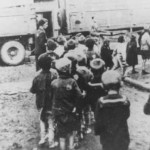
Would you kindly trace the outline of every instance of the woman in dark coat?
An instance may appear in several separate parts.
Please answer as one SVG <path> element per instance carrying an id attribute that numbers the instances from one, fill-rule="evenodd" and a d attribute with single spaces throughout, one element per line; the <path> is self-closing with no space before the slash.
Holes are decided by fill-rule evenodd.
<path id="1" fill-rule="evenodd" d="M 42 54 L 46 52 L 46 45 L 45 45 L 47 42 L 47 38 L 45 30 L 48 26 L 48 20 L 44 18 L 43 18 L 39 21 L 38 25 L 39 27 L 35 34 L 35 49 L 34 54 L 35 52 L 36 67 L 36 71 L 40 70 L 41 69 L 38 63 L 38 57 Z"/>
<path id="2" fill-rule="evenodd" d="M 126 62 L 127 62 L 129 66 L 132 66 L 132 73 L 137 73 L 135 70 L 135 65 L 139 64 L 138 63 L 137 52 L 137 45 L 136 41 L 135 36 L 132 35 L 131 38 L 132 39 L 128 42 L 126 52 L 127 56 L 126 54 Z"/>
<path id="3" fill-rule="evenodd" d="M 112 68 L 113 64 L 112 57 L 112 51 L 110 50 L 109 41 L 107 40 L 105 40 L 101 48 L 101 57 L 105 63 L 105 65 L 108 70 Z"/>

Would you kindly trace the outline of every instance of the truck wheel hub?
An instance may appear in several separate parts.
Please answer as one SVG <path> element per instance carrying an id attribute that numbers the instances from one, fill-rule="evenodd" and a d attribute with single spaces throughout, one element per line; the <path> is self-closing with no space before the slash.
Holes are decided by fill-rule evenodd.
<path id="1" fill-rule="evenodd" d="M 17 55 L 17 50 L 18 52 L 17 48 L 13 47 L 9 49 L 8 48 L 8 53 L 10 57 L 13 57 Z"/>

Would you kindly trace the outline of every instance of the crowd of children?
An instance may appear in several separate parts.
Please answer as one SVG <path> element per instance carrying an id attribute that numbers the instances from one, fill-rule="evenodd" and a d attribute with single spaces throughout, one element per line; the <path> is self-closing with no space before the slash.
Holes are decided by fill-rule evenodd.
<path id="1" fill-rule="evenodd" d="M 44 144 L 48 139 L 49 149 L 59 145 L 59 150 L 73 150 L 78 144 L 79 139 L 83 139 L 83 135 L 91 132 L 91 119 L 94 123 L 95 134 L 100 136 L 100 141 L 103 147 L 103 150 L 127 150 L 129 143 L 129 135 L 127 121 L 130 114 L 129 108 L 130 104 L 128 100 L 125 96 L 120 95 L 119 91 L 121 84 L 122 77 L 119 72 L 115 71 L 118 67 L 121 67 L 124 75 L 125 69 L 124 60 L 119 52 L 119 49 L 111 50 L 109 44 L 109 40 L 104 40 L 102 44 L 100 40 L 101 39 L 90 36 L 89 34 L 86 38 L 81 32 L 74 36 L 65 38 L 62 34 L 56 38 L 46 39 L 44 30 L 47 26 L 43 25 L 48 22 L 46 21 L 41 22 L 40 31 L 36 33 L 36 39 L 38 47 L 35 51 L 41 52 L 36 55 L 36 63 L 37 75 L 33 80 L 32 86 L 30 90 L 32 93 L 36 94 L 36 105 L 40 115 L 40 138 L 39 145 Z M 135 73 L 133 61 L 128 64 L 133 66 L 133 70 Z M 40 49 L 46 45 L 48 48 Z M 131 44 L 135 45 L 131 40 Z M 129 42 L 128 47 L 129 49 L 130 47 Z"/>
<path id="2" fill-rule="evenodd" d="M 84 134 L 91 132 L 91 115 L 93 120 L 95 125 L 95 134 L 100 135 L 101 143 L 103 147 L 103 150 L 127 150 L 129 143 L 129 135 L 128 131 L 127 120 L 130 114 L 129 108 L 130 104 L 126 97 L 119 94 L 119 90 L 121 86 L 121 76 L 118 72 L 114 71 L 115 69 L 113 61 L 114 53 L 110 49 L 108 40 L 105 40 L 100 50 L 98 43 L 100 44 L 98 40 L 91 36 L 86 37 L 81 34 L 71 37 L 68 39 L 61 35 L 55 39 L 47 39 L 47 51 L 39 56 L 37 63 L 38 68 L 41 68 L 34 80 L 30 91 L 36 95 L 36 104 L 40 114 L 40 128 L 41 138 L 39 142 L 40 145 L 44 144 L 48 138 L 49 148 L 52 148 L 59 145 L 60 150 L 73 150 L 78 143 L 78 138 L 82 139 Z"/>

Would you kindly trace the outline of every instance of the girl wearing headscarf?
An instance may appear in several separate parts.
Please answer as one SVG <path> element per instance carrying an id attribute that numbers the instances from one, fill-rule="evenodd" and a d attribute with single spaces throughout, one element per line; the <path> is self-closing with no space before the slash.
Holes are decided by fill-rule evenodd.
<path id="1" fill-rule="evenodd" d="M 135 36 L 132 35 L 131 38 L 132 39 L 128 42 L 126 52 L 126 61 L 130 67 L 131 65 L 132 67 L 132 73 L 137 73 L 135 70 L 135 65 L 139 64 L 138 63 L 137 52 L 137 45 L 136 41 Z"/>

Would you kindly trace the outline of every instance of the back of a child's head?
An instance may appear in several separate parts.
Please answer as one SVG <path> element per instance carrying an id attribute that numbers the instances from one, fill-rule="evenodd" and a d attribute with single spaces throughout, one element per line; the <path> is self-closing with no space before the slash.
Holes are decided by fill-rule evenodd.
<path id="1" fill-rule="evenodd" d="M 71 39 L 67 42 L 67 46 L 68 50 L 72 50 L 76 48 L 76 44 L 75 40 Z"/>
<path id="2" fill-rule="evenodd" d="M 105 63 L 102 59 L 98 58 L 93 59 L 90 63 L 90 66 L 91 70 L 96 71 L 101 71 L 99 70 L 104 71 L 105 69 Z"/>
<path id="3" fill-rule="evenodd" d="M 78 37 L 78 42 L 81 44 L 85 44 L 85 39 L 84 35 L 82 35 Z"/>
<path id="4" fill-rule="evenodd" d="M 90 49 L 92 49 L 95 43 L 94 39 L 92 38 L 88 38 L 87 40 L 86 38 L 85 45 Z"/>
<path id="5" fill-rule="evenodd" d="M 48 50 L 52 50 L 52 51 L 56 49 L 57 45 L 54 40 L 50 39 L 48 39 L 47 44 Z"/>
<path id="6" fill-rule="evenodd" d="M 63 57 L 65 58 L 62 58 L 56 61 L 55 66 L 59 74 L 63 74 L 66 75 L 71 74 L 71 70 L 72 64 L 71 60 L 68 60 L 70 59 Z"/>
<path id="7" fill-rule="evenodd" d="M 121 76 L 117 71 L 111 70 L 109 71 L 107 71 L 102 74 L 102 76 L 101 80 L 104 86 L 104 88 L 106 88 L 108 90 L 114 90 L 118 91 L 120 89 L 121 85 Z"/>
<path id="8" fill-rule="evenodd" d="M 59 37 L 58 35 L 57 42 L 59 45 L 64 45 L 66 41 L 65 37 L 61 35 Z"/>
<path id="9" fill-rule="evenodd" d="M 38 62 L 39 66 L 43 69 L 41 70 L 49 70 L 51 67 L 51 62 L 52 60 L 48 53 L 45 53 L 41 54 L 38 58 Z"/>

